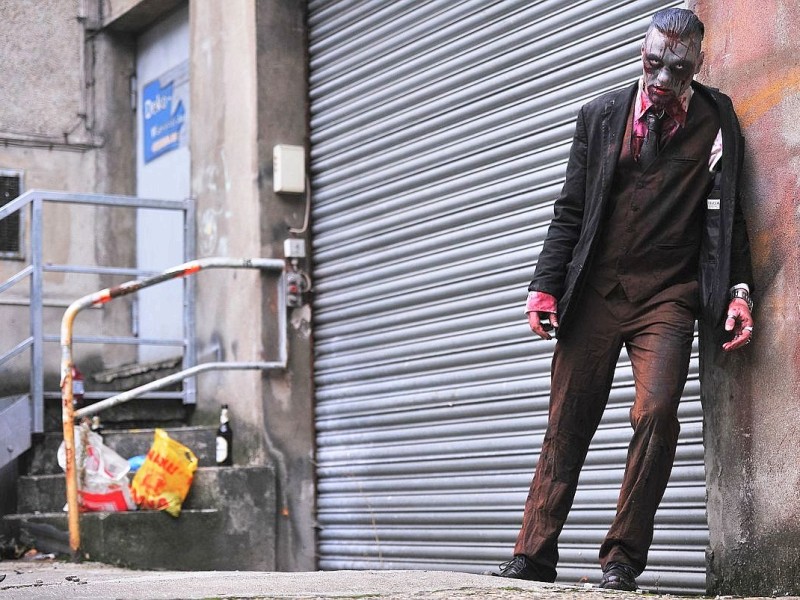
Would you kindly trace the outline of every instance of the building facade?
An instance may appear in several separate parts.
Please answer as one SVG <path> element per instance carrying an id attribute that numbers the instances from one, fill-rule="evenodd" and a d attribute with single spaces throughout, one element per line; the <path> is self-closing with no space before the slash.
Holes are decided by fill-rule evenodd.
<path id="1" fill-rule="evenodd" d="M 3 42 L 4 63 L 19 65 L 4 93 L 0 135 L 0 173 L 8 197 L 29 188 L 195 199 L 197 256 L 283 257 L 284 239 L 299 239 L 310 255 L 299 266 L 312 274 L 312 289 L 301 308 L 278 307 L 273 282 L 254 274 L 216 272 L 202 275 L 197 287 L 198 353 L 203 357 L 253 360 L 273 358 L 277 311 L 289 310 L 289 368 L 281 374 L 228 373 L 199 378 L 196 420 L 207 423 L 225 402 L 231 406 L 240 464 L 274 463 L 279 480 L 276 553 L 281 570 L 352 568 L 440 568 L 479 572 L 509 557 L 546 422 L 551 343 L 531 339 L 520 309 L 561 183 L 575 116 L 584 101 L 634 80 L 640 71 L 639 47 L 651 13 L 676 1 L 396 2 L 301 0 L 55 2 L 44 12 L 20 0 L 0 7 L 5 22 L 36 32 L 37 46 Z M 782 57 L 793 56 L 799 8 L 779 0 L 758 9 L 737 2 L 733 8 L 699 0 L 688 3 L 706 23 L 706 63 L 700 79 L 732 95 L 748 141 L 745 208 L 754 247 L 757 339 L 743 354 L 712 362 L 695 352 L 681 410 L 682 434 L 676 466 L 658 520 L 649 568 L 640 581 L 649 589 L 747 594 L 798 592 L 800 549 L 797 491 L 797 323 L 797 126 L 792 119 L 800 82 Z M 630 368 L 622 356 L 606 417 L 594 440 L 571 519 L 562 537 L 561 581 L 598 580 L 597 549 L 613 513 L 628 440 L 627 409 L 633 396 Z M 47 235 L 54 257 L 105 259 L 155 270 L 180 261 L 181 227 L 147 211 L 72 210 L 55 214 Z M 91 315 L 85 327 L 121 335 L 174 335 L 169 291 Z M 306 148 L 311 196 L 274 192 L 273 147 L 279 144 Z M 52 276 L 46 322 L 55 325 L 67 300 L 108 282 Z M 89 370 L 168 357 L 166 350 L 82 349 Z M 3 225 L 2 280 L 14 272 L 13 230 L 25 237 L 25 220 Z M 24 388 L 28 366 L 19 358 L 4 367 L 4 394 Z M 24 338 L 24 288 L 0 308 Z M 57 381 L 55 357 L 46 372 Z"/>

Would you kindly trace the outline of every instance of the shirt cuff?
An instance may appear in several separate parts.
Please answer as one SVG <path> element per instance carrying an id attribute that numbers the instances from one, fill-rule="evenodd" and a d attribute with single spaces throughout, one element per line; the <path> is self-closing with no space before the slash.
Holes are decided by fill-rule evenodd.
<path id="1" fill-rule="evenodd" d="M 555 297 L 547 293 L 535 291 L 531 291 L 528 295 L 525 308 L 525 313 L 526 315 L 532 312 L 540 312 L 557 313 L 557 301 Z"/>

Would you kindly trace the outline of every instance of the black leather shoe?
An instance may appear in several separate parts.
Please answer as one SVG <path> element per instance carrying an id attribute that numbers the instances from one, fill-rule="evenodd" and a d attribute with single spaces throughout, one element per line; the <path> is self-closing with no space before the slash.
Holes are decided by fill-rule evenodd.
<path id="1" fill-rule="evenodd" d="M 501 577 L 534 581 L 547 582 L 552 583 L 555 579 L 555 573 L 550 574 L 544 569 L 537 566 L 528 559 L 526 555 L 514 555 L 514 558 L 499 565 L 500 573 L 492 573 L 492 575 Z"/>
<path id="2" fill-rule="evenodd" d="M 603 576 L 599 588 L 626 591 L 637 591 L 637 585 L 635 579 L 637 572 L 632 566 L 622 563 L 613 562 L 608 564 L 603 570 Z"/>

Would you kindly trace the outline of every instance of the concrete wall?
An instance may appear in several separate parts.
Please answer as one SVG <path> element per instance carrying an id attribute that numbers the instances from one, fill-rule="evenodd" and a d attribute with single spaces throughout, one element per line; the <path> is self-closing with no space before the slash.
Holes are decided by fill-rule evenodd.
<path id="1" fill-rule="evenodd" d="M 114 2 L 102 2 L 100 19 L 105 26 L 117 31 L 140 32 L 156 22 L 167 13 L 184 4 L 186 0 L 114 0 Z"/>
<path id="2" fill-rule="evenodd" d="M 198 255 L 279 257 L 289 227 L 303 222 L 304 199 L 277 197 L 272 191 L 272 148 L 275 143 L 304 144 L 306 138 L 304 17 L 301 2 L 239 0 L 230 3 L 196 2 L 190 3 L 192 102 L 192 189 L 198 203 Z M 234 439 L 234 457 L 236 464 L 274 464 L 278 480 L 276 560 L 278 570 L 306 570 L 315 568 L 313 439 L 314 435 L 310 367 L 309 313 L 307 307 L 291 313 L 289 372 L 263 376 L 259 373 L 235 372 L 204 375 L 199 381 L 197 422 L 214 420 L 222 403 L 230 404 Z M 278 358 L 277 312 L 288 309 L 277 304 L 276 279 L 253 272 L 215 272 L 201 274 L 198 280 L 198 321 L 199 353 L 225 360 L 273 360 Z"/>
<path id="3" fill-rule="evenodd" d="M 21 135 L 53 136 L 58 142 L 63 140 L 63 134 L 78 127 L 70 136 L 73 142 L 92 143 L 92 134 L 80 125 L 82 119 L 78 114 L 87 112 L 86 95 L 82 89 L 83 71 L 79 67 L 83 52 L 82 25 L 78 19 L 80 7 L 78 1 L 46 0 L 34 6 L 24 0 L 12 0 L 1 3 L 5 31 L 18 34 L 4 36 L 1 56 L 4 65 L 13 66 L 14 77 L 5 78 L 0 95 L 3 101 L 2 130 L 6 133 L 14 132 Z"/>
<path id="4" fill-rule="evenodd" d="M 706 367 L 704 382 L 709 522 L 711 534 L 710 591 L 714 593 L 745 595 L 800 594 L 800 368 L 800 344 L 798 340 L 800 284 L 800 248 L 798 198 L 800 185 L 800 72 L 795 58 L 800 50 L 800 6 L 793 0 L 773 0 L 766 2 L 696 0 L 690 3 L 706 25 L 704 82 L 720 88 L 732 97 L 747 140 L 744 205 L 752 245 L 756 293 L 754 343 L 737 356 L 705 355 Z"/>
<path id="5" fill-rule="evenodd" d="M 133 126 L 128 83 L 133 70 L 134 47 L 130 38 L 121 34 L 105 33 L 89 34 L 85 27 L 97 23 L 97 2 L 50 0 L 34 3 L 23 0 L 10 0 L 0 4 L 0 19 L 11 33 L 0 41 L 0 59 L 9 73 L 0 89 L 0 168 L 23 171 L 23 190 L 36 188 L 81 192 L 131 193 L 133 189 Z M 45 213 L 45 261 L 57 263 L 133 265 L 132 236 L 134 215 L 128 210 L 47 205 Z M 77 297 L 121 280 L 107 277 L 48 273 L 45 280 L 45 333 L 58 334 L 63 309 Z M 28 309 L 22 305 L 28 297 L 28 285 L 25 281 L 0 296 L 0 319 L 5 323 L 0 352 L 8 349 L 29 335 Z M 130 307 L 124 301 L 81 316 L 76 326 L 76 334 L 130 335 Z M 131 360 L 130 348 L 76 347 L 76 356 L 82 369 L 89 372 Z M 0 393 L 26 390 L 30 359 L 23 355 L 4 366 L 0 380 Z M 48 344 L 45 355 L 48 388 L 57 388 L 59 353 L 58 344 Z M 0 282 L 24 267 L 30 257 L 27 253 L 24 261 L 0 260 Z"/>
<path id="6" fill-rule="evenodd" d="M 288 144 L 308 147 L 307 116 L 307 73 L 305 15 L 305 3 L 297 0 L 275 0 L 256 4 L 257 43 L 259 192 L 263 209 L 260 222 L 263 256 L 283 256 L 283 239 L 290 236 L 289 228 L 302 228 L 306 208 L 305 195 L 274 194 L 273 189 L 272 156 L 274 144 Z M 272 455 L 279 460 L 279 500 L 284 502 L 279 513 L 277 563 L 280 570 L 307 570 L 316 568 L 315 485 L 314 450 L 315 431 L 313 399 L 311 316 L 310 306 L 289 310 L 289 369 L 284 373 L 274 373 L 268 377 L 264 392 L 265 429 Z M 265 345 L 277 337 L 274 318 L 265 319 L 263 334 Z M 271 312 L 276 304 L 275 294 L 269 294 L 264 308 Z"/>
<path id="7" fill-rule="evenodd" d="M 192 192 L 197 202 L 197 247 L 199 256 L 255 257 L 260 255 L 260 211 L 257 181 L 257 156 L 254 132 L 257 124 L 255 68 L 255 10 L 253 0 L 238 0 L 230 3 L 196 2 L 190 5 L 191 98 L 193 126 L 191 138 L 192 170 Z M 262 296 L 258 272 L 218 270 L 201 274 L 197 280 L 198 354 L 223 360 L 258 361 L 266 354 L 259 333 L 262 327 Z M 221 404 L 229 403 L 234 437 L 235 463 L 258 464 L 267 460 L 263 444 L 262 381 L 258 372 L 216 372 L 199 379 L 198 410 L 210 420 L 216 419 Z"/>

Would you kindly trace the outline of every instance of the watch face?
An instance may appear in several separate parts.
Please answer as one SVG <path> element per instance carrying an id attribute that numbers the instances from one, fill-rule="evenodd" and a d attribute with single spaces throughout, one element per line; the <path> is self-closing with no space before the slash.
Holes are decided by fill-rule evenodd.
<path id="1" fill-rule="evenodd" d="M 741 288 L 737 288 L 732 291 L 730 296 L 731 300 L 737 298 L 744 300 L 747 304 L 750 309 L 752 310 L 753 303 L 749 293 L 747 290 Z"/>

